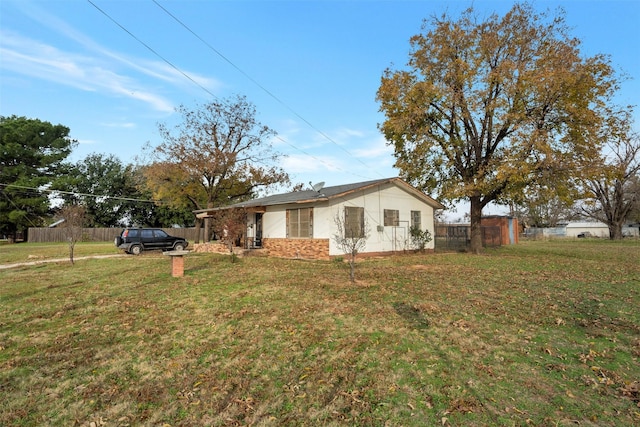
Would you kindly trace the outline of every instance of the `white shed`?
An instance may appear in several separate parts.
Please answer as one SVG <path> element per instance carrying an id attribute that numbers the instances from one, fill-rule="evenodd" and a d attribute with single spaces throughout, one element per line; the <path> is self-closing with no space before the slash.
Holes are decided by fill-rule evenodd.
<path id="1" fill-rule="evenodd" d="M 566 237 L 577 237 L 582 233 L 590 233 L 590 236 L 595 237 L 605 238 L 609 238 L 609 229 L 607 225 L 601 222 L 570 222 L 565 226 L 566 232 Z"/>

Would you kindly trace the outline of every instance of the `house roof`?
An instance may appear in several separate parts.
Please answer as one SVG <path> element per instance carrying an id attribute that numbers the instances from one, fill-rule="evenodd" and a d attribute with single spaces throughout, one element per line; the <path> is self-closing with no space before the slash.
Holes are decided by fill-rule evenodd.
<path id="1" fill-rule="evenodd" d="M 445 209 L 443 205 L 410 185 L 399 178 L 398 177 L 388 178 L 321 188 L 317 191 L 313 190 L 306 190 L 277 194 L 222 207 L 204 209 L 193 211 L 198 217 L 205 217 L 210 212 L 227 209 L 236 208 L 251 208 L 262 207 L 286 204 L 311 203 L 345 197 L 354 192 L 389 183 L 392 183 L 402 188 L 436 209 Z"/>

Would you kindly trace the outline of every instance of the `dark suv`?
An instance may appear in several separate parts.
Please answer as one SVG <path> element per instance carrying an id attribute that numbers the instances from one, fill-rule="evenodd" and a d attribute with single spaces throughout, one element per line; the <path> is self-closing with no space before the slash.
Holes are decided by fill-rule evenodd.
<path id="1" fill-rule="evenodd" d="M 152 250 L 156 249 L 167 250 L 174 250 L 179 251 L 183 250 L 188 246 L 188 242 L 183 238 L 171 236 L 161 229 L 151 228 L 125 228 L 120 235 L 116 237 L 114 242 L 117 247 L 128 253 L 136 255 L 140 254 L 144 250 Z"/>

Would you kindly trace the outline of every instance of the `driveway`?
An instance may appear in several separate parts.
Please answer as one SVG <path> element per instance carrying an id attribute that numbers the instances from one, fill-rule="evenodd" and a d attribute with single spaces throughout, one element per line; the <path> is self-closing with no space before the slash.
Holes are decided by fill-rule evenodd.
<path id="1" fill-rule="evenodd" d="M 30 266 L 47 263 L 54 263 L 69 262 L 69 257 L 65 258 L 47 259 L 41 260 L 29 261 L 17 263 L 4 264 L 0 264 L 0 270 L 5 269 L 27 266 Z M 105 258 L 122 257 L 126 255 L 120 254 L 114 254 L 112 255 L 99 255 L 78 257 L 74 257 L 74 261 L 86 259 L 101 259 Z"/>

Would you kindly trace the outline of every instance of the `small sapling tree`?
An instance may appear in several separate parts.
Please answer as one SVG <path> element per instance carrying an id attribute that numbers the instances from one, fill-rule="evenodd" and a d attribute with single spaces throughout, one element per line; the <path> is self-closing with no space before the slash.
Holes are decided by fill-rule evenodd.
<path id="1" fill-rule="evenodd" d="M 332 238 L 340 250 L 348 256 L 350 271 L 350 281 L 355 283 L 355 263 L 357 255 L 366 246 L 366 242 L 369 236 L 369 227 L 367 222 L 364 217 L 364 209 L 356 207 L 345 207 L 344 216 L 337 213 L 334 219 L 337 231 Z"/>
<path id="2" fill-rule="evenodd" d="M 65 205 L 60 212 L 61 215 L 64 220 L 63 226 L 66 231 L 66 236 L 69 247 L 69 256 L 71 264 L 74 265 L 74 254 L 75 244 L 82 239 L 83 226 L 85 221 L 85 207 L 78 205 Z"/>

